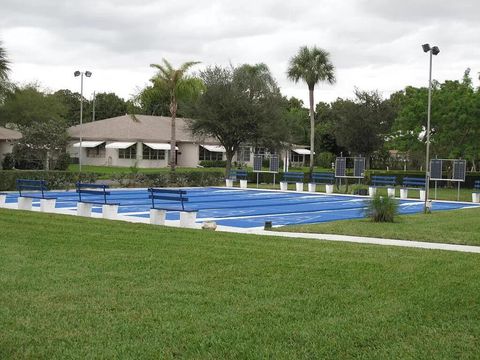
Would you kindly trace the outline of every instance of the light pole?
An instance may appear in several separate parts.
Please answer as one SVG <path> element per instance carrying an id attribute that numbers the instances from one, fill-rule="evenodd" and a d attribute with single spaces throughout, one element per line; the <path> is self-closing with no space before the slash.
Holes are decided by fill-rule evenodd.
<path id="1" fill-rule="evenodd" d="M 79 158 L 79 172 L 83 171 L 82 170 L 82 151 L 83 131 L 82 127 L 83 121 L 83 79 L 84 75 L 87 77 L 91 77 L 92 73 L 92 72 L 88 71 L 83 72 L 77 71 L 73 72 L 75 77 L 81 76 L 81 87 L 80 108 L 80 134 L 79 139 L 80 137 Z"/>
<path id="2" fill-rule="evenodd" d="M 433 55 L 437 55 L 440 51 L 437 46 L 430 47 L 430 44 L 423 44 L 422 46 L 424 53 L 429 52 L 429 77 L 428 98 L 427 121 L 427 126 L 426 133 L 427 137 L 426 146 L 426 163 L 425 190 L 424 213 L 430 212 L 430 207 L 428 202 L 429 196 L 430 169 L 429 167 L 430 145 L 430 131 L 431 109 L 431 103 L 432 81 L 432 61 Z"/>

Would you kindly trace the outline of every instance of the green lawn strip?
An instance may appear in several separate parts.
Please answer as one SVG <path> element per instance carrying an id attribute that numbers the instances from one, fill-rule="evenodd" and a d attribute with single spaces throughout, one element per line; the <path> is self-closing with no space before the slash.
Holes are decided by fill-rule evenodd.
<path id="1" fill-rule="evenodd" d="M 480 335 L 479 276 L 479 255 L 450 252 L 269 237 L 199 231 L 0 209 L 0 358 L 46 358 L 50 359 L 83 358 L 184 358 L 207 359 L 218 358 L 275 359 L 310 358 L 474 358 L 478 355 Z"/>
<path id="2" fill-rule="evenodd" d="M 376 223 L 372 222 L 368 219 L 346 220 L 315 224 L 297 225 L 287 226 L 274 229 L 279 231 L 350 235 L 381 238 L 424 241 L 442 243 L 475 245 L 480 246 L 480 208 L 475 208 L 471 209 L 466 209 L 447 211 L 435 211 L 431 214 L 399 215 L 394 223 Z"/>
<path id="3" fill-rule="evenodd" d="M 82 172 L 90 172 L 107 175 L 118 174 L 125 174 L 142 173 L 147 174 L 166 173 L 170 172 L 170 167 L 158 168 L 140 168 L 122 167 L 102 166 L 82 165 Z M 189 168 L 177 167 L 175 172 L 180 172 L 205 171 L 216 171 L 214 172 L 225 170 L 220 168 Z M 73 164 L 69 166 L 68 170 L 74 172 L 79 172 L 79 165 Z"/>

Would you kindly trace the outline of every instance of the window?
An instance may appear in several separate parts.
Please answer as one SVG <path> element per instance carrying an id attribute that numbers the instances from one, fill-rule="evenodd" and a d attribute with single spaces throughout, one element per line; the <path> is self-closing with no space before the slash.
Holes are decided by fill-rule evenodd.
<path id="1" fill-rule="evenodd" d="M 90 158 L 104 158 L 106 155 L 105 143 L 104 143 L 95 147 L 86 149 L 87 157 Z"/>
<path id="2" fill-rule="evenodd" d="M 221 152 L 213 152 L 209 151 L 203 147 L 201 146 L 200 145 L 199 152 L 199 159 L 200 161 L 207 160 L 223 160 L 223 153 Z"/>
<path id="3" fill-rule="evenodd" d="M 119 159 L 136 159 L 136 153 L 137 145 L 135 144 L 125 149 L 119 149 Z"/>
<path id="4" fill-rule="evenodd" d="M 146 160 L 165 160 L 165 150 L 156 150 L 151 148 L 144 144 L 141 145 L 143 145 L 142 158 Z"/>
<path id="5" fill-rule="evenodd" d="M 238 161 L 245 162 L 249 162 L 250 160 L 250 147 L 245 146 L 241 146 L 243 147 L 240 147 L 238 155 Z"/>

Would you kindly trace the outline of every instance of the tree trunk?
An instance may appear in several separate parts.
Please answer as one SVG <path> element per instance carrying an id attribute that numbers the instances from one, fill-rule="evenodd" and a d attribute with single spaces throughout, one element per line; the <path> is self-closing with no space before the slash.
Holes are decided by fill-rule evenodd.
<path id="1" fill-rule="evenodd" d="M 315 128 L 314 107 L 314 89 L 313 87 L 309 88 L 309 94 L 310 116 L 310 167 L 309 171 L 310 177 L 311 180 L 314 166 L 314 148 Z"/>
<path id="2" fill-rule="evenodd" d="M 176 164 L 176 126 L 175 122 L 176 118 L 177 106 L 176 100 L 177 99 L 173 98 L 170 105 L 171 119 L 171 124 L 170 155 L 170 167 L 172 172 L 175 172 Z"/>
<path id="3" fill-rule="evenodd" d="M 234 154 L 234 152 L 231 152 L 227 151 L 226 154 L 227 161 L 226 162 L 225 177 L 226 179 L 229 178 L 230 173 L 232 166 L 232 162 Z"/>

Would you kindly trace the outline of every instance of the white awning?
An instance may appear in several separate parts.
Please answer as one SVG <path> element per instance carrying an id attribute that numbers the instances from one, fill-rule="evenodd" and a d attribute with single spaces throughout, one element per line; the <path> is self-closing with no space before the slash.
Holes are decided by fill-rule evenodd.
<path id="1" fill-rule="evenodd" d="M 312 152 L 308 149 L 304 149 L 298 148 L 300 149 L 292 149 L 292 151 L 298 154 L 303 155 L 310 155 L 311 153 Z"/>
<path id="2" fill-rule="evenodd" d="M 83 148 L 91 148 L 96 147 L 105 142 L 103 141 L 82 141 L 81 146 Z M 76 143 L 75 143 L 71 146 L 78 148 L 80 147 L 80 142 Z"/>
<path id="3" fill-rule="evenodd" d="M 205 149 L 211 152 L 220 152 L 225 153 L 226 151 L 224 147 L 223 146 L 211 145 L 199 145 L 201 146 Z"/>
<path id="4" fill-rule="evenodd" d="M 121 149 L 125 149 L 135 144 L 135 142 L 114 142 L 109 144 L 108 145 L 107 143 L 106 148 Z"/>
<path id="5" fill-rule="evenodd" d="M 171 145 L 168 143 L 144 143 L 144 144 L 152 149 L 157 150 L 169 150 L 171 149 Z M 175 149 L 178 150 L 180 149 L 176 146 Z"/>

